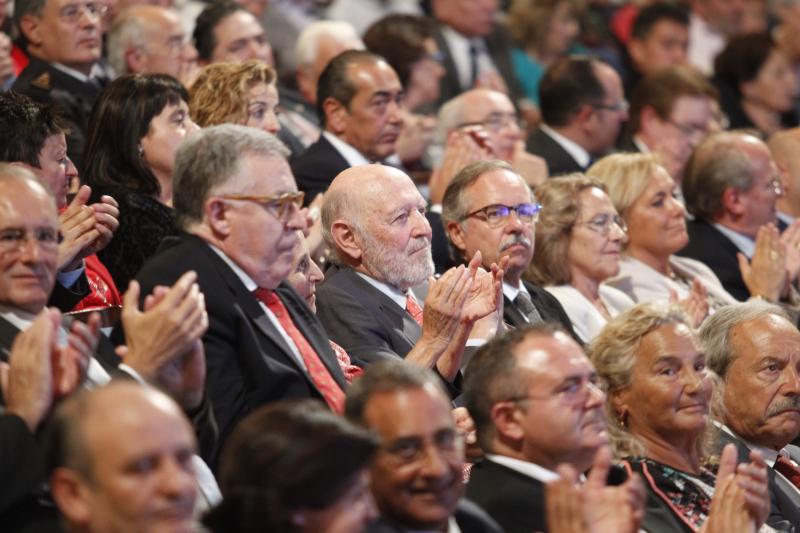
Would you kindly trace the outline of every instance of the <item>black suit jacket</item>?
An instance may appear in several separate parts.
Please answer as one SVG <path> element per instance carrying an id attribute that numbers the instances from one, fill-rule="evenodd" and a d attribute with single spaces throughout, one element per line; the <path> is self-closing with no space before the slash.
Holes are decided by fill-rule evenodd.
<path id="1" fill-rule="evenodd" d="M 459 502 L 455 512 L 454 517 L 462 533 L 503 533 L 503 531 L 497 523 L 483 510 L 475 504 L 466 499 L 462 498 Z M 391 522 L 381 517 L 375 522 L 366 528 L 366 533 L 404 533 L 411 530 L 400 525 Z"/>
<path id="2" fill-rule="evenodd" d="M 555 140 L 549 135 L 539 128 L 538 128 L 528 137 L 526 145 L 529 152 L 546 160 L 550 177 L 577 172 L 582 172 L 586 169 L 580 166 L 566 150 Z"/>
<path id="3" fill-rule="evenodd" d="M 741 275 L 736 254 L 739 250 L 736 245 L 711 224 L 703 220 L 696 219 L 686 222 L 690 242 L 677 254 L 679 255 L 695 259 L 705 264 L 716 274 L 723 286 L 732 296 L 741 301 L 747 300 L 750 295 Z"/>
<path id="4" fill-rule="evenodd" d="M 559 324 L 576 339 L 580 343 L 572 328 L 572 323 L 558 300 L 545 290 L 527 281 L 523 281 L 525 287 L 528 291 L 531 297 L 531 301 L 545 321 L 552 322 Z M 514 303 L 504 295 L 504 321 L 515 328 L 521 328 L 528 325 L 527 321 Z"/>
<path id="5" fill-rule="evenodd" d="M 333 341 L 340 345 L 348 352 L 354 363 L 360 366 L 388 358 L 404 357 L 414 346 L 421 337 L 423 329 L 404 309 L 361 277 L 351 268 L 334 265 L 326 273 L 325 280 L 317 289 L 317 315 Z"/>
<path id="6" fill-rule="evenodd" d="M 205 297 L 210 326 L 203 338 L 207 365 L 206 392 L 219 426 L 220 446 L 224 443 L 238 421 L 260 405 L 287 398 L 323 398 L 306 373 L 297 362 L 279 332 L 269 319 L 256 299 L 226 262 L 199 237 L 187 234 L 164 239 L 159 252 L 147 262 L 136 278 L 142 284 L 142 296 L 150 294 L 155 285 L 171 286 L 188 269 L 197 272 L 199 286 Z M 283 282 L 276 290 L 296 326 L 314 349 L 338 385 L 345 389 L 345 379 L 322 326 L 300 297 Z M 204 457 L 211 465 L 215 458 Z"/>
<path id="7" fill-rule="evenodd" d="M 306 193 L 305 200 L 306 204 L 310 203 L 317 195 L 326 191 L 335 177 L 341 172 L 350 167 L 348 162 L 324 136 L 320 134 L 320 138 L 299 156 L 290 162 L 293 173 L 299 189 Z"/>
<path id="8" fill-rule="evenodd" d="M 511 56 L 511 41 L 505 28 L 496 24 L 492 31 L 484 40 L 488 54 L 491 58 L 493 63 L 509 90 L 509 97 L 515 105 L 524 94 L 514 72 Z M 440 28 L 435 35 L 436 44 L 443 55 L 442 65 L 445 69 L 445 74 L 440 82 L 440 93 L 437 108 L 444 103 L 465 91 L 471 89 L 470 87 L 465 88 L 461 87 L 459 76 L 452 54 Z"/>
<path id="9" fill-rule="evenodd" d="M 82 170 L 82 157 L 86 141 L 89 117 L 93 106 L 102 89 L 101 84 L 86 83 L 31 55 L 29 64 L 20 74 L 12 86 L 12 90 L 28 96 L 37 102 L 56 105 L 70 132 L 67 136 L 68 154 L 78 169 Z"/>
<path id="10" fill-rule="evenodd" d="M 771 510 L 766 524 L 780 531 L 791 531 L 793 527 L 800 532 L 800 495 L 787 479 L 780 475 L 772 468 L 768 468 L 768 482 L 771 504 Z M 737 447 L 738 462 L 750 462 L 750 449 L 741 439 L 736 438 L 724 431 L 719 431 L 719 450 L 729 443 L 733 443 Z M 794 460 L 800 459 L 800 448 L 789 445 L 790 454 Z"/>
<path id="11" fill-rule="evenodd" d="M 538 531 L 546 531 L 545 501 L 544 484 L 536 479 L 489 460 L 483 460 L 473 465 L 466 491 L 466 496 L 482 508 L 508 533 L 530 533 Z"/>

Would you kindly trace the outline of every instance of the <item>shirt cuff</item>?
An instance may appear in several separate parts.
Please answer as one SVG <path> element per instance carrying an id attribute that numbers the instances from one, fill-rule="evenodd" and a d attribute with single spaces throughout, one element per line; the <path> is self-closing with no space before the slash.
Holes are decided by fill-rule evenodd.
<path id="1" fill-rule="evenodd" d="M 124 363 L 120 363 L 117 368 L 127 374 L 132 378 L 142 384 L 147 385 L 147 381 L 135 370 L 129 366 Z"/>
<path id="2" fill-rule="evenodd" d="M 69 271 L 59 271 L 56 276 L 57 282 L 61 285 L 66 288 L 71 288 L 78 280 L 85 271 L 85 267 L 82 266 L 77 269 Z"/>

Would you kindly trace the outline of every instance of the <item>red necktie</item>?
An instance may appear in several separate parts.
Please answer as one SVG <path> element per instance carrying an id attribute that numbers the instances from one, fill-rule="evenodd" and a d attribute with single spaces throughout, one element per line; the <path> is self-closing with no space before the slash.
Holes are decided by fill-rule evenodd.
<path id="1" fill-rule="evenodd" d="M 413 297 L 409 295 L 406 301 L 406 310 L 417 323 L 422 327 L 423 323 L 423 311 L 417 302 Z"/>
<path id="2" fill-rule="evenodd" d="M 795 487 L 800 488 L 800 468 L 794 464 L 792 460 L 780 454 L 779 453 L 774 466 L 774 469 L 780 473 L 790 481 Z"/>
<path id="3" fill-rule="evenodd" d="M 343 412 L 345 395 L 343 391 L 335 381 L 313 348 L 295 325 L 285 306 L 273 290 L 259 288 L 254 291 L 254 295 L 273 313 L 286 333 L 292 340 L 300 354 L 312 381 L 331 409 L 338 414 Z"/>

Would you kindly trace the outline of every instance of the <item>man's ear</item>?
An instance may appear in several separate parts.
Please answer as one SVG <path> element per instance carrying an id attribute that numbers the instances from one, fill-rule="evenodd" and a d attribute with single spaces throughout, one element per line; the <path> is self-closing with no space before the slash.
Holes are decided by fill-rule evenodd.
<path id="1" fill-rule="evenodd" d="M 733 215 L 740 216 L 745 212 L 746 208 L 741 199 L 741 192 L 739 189 L 732 187 L 726 187 L 722 195 L 721 202 L 724 210 Z"/>
<path id="2" fill-rule="evenodd" d="M 226 203 L 221 199 L 212 197 L 207 200 L 204 206 L 204 212 L 207 223 L 214 233 L 224 238 L 230 235 L 231 231 L 230 222 L 227 217 Z"/>
<path id="3" fill-rule="evenodd" d="M 145 56 L 141 48 L 137 47 L 132 47 L 124 52 L 124 60 L 130 73 L 140 73 L 145 71 Z"/>
<path id="4" fill-rule="evenodd" d="M 331 97 L 327 97 L 323 103 L 323 109 L 326 119 L 326 128 L 338 135 L 344 133 L 346 126 L 346 119 L 349 113 L 346 106 L 337 100 Z"/>
<path id="5" fill-rule="evenodd" d="M 653 130 L 664 123 L 653 107 L 648 105 L 643 107 L 639 115 L 639 131 L 644 133 L 655 134 L 659 134 Z"/>
<path id="6" fill-rule="evenodd" d="M 587 103 L 582 105 L 576 113 L 574 121 L 579 125 L 583 126 L 592 119 L 596 115 L 596 111 L 591 105 Z"/>
<path id="7" fill-rule="evenodd" d="M 357 263 L 361 262 L 363 255 L 362 241 L 358 235 L 353 230 L 352 226 L 343 220 L 335 220 L 331 226 L 330 232 L 336 247 L 342 254 L 347 256 Z"/>
<path id="8" fill-rule="evenodd" d="M 521 441 L 524 436 L 523 424 L 521 419 L 524 414 L 517 406 L 517 403 L 512 401 L 503 401 L 495 404 L 491 407 L 490 414 L 496 433 L 497 438 L 509 441 Z"/>
<path id="9" fill-rule="evenodd" d="M 29 43 L 35 46 L 40 46 L 42 43 L 42 38 L 41 17 L 31 14 L 23 16 L 20 20 L 20 30 Z"/>
<path id="10" fill-rule="evenodd" d="M 465 240 L 465 233 L 459 222 L 447 222 L 446 231 L 449 239 L 453 246 L 463 255 L 466 249 Z"/>
<path id="11" fill-rule="evenodd" d="M 628 44 L 627 49 L 630 57 L 631 57 L 634 68 L 638 69 L 639 65 L 643 64 L 645 60 L 644 47 L 642 42 L 635 38 L 631 38 Z"/>
<path id="12" fill-rule="evenodd" d="M 85 525 L 91 522 L 92 502 L 90 496 L 91 492 L 83 479 L 74 471 L 62 467 L 55 470 L 50 477 L 49 484 L 51 493 L 59 509 L 69 522 L 74 524 Z"/>

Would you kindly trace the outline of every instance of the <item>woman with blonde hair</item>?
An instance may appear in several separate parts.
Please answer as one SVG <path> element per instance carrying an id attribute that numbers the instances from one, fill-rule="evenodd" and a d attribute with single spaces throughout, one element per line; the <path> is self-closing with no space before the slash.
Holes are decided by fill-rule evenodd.
<path id="1" fill-rule="evenodd" d="M 587 352 L 607 393 L 606 403 L 608 430 L 613 450 L 629 473 L 637 472 L 641 475 L 648 493 L 643 530 L 669 532 L 754 531 L 763 525 L 770 511 L 766 464 L 760 452 L 751 452 L 751 462 L 736 466 L 737 452 L 733 445 L 726 446 L 717 464 L 711 453 L 715 444 L 715 430 L 709 417 L 713 386 L 711 374 L 706 368 L 704 352 L 700 349 L 689 318 L 679 307 L 653 304 L 639 304 L 609 322 L 603 330 L 587 347 Z M 719 508 L 732 501 L 736 503 L 733 515 L 722 513 Z"/>
<path id="2" fill-rule="evenodd" d="M 279 98 L 275 83 L 276 77 L 275 71 L 261 60 L 249 60 L 242 63 L 213 63 L 202 69 L 189 92 L 190 99 L 189 109 L 192 119 L 201 127 L 230 123 L 254 127 L 276 135 L 280 128 L 277 116 L 277 109 Z"/>
<path id="3" fill-rule="evenodd" d="M 574 333 L 585 342 L 591 340 L 609 319 L 633 305 L 633 301 L 619 290 L 603 285 L 604 281 L 618 273 L 621 249 L 627 240 L 625 222 L 619 217 L 601 182 L 579 174 L 548 180 L 536 189 L 536 196 L 542 206 L 536 228 L 534 256 L 525 278 L 543 287 L 559 301 L 572 322 Z"/>

